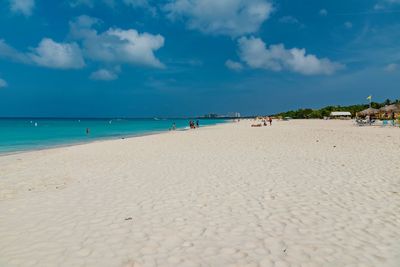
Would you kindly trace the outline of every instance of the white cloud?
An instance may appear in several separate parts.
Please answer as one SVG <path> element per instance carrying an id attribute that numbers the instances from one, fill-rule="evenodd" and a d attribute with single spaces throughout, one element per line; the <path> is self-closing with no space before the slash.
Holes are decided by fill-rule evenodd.
<path id="1" fill-rule="evenodd" d="M 353 26 L 354 25 L 350 22 L 348 21 L 344 23 L 344 25 L 347 29 L 351 29 Z"/>
<path id="2" fill-rule="evenodd" d="M 296 18 L 292 16 L 284 16 L 280 18 L 279 21 L 279 22 L 289 24 L 299 24 L 299 20 Z"/>
<path id="3" fill-rule="evenodd" d="M 39 44 L 37 48 L 32 49 L 32 53 L 28 53 L 33 62 L 40 66 L 52 68 L 69 69 L 76 69 L 84 67 L 85 64 L 79 46 L 75 43 L 58 43 L 48 38 L 44 38 Z"/>
<path id="4" fill-rule="evenodd" d="M 99 34 L 93 27 L 101 21 L 97 19 L 87 16 L 81 16 L 70 23 L 70 32 L 68 38 L 74 40 L 73 42 L 63 43 L 56 42 L 49 38 L 43 38 L 37 47 L 31 48 L 26 52 L 21 52 L 9 45 L 2 39 L 0 39 L 0 58 L 4 58 L 13 61 L 25 64 L 36 65 L 49 68 L 66 69 L 77 69 L 85 67 L 85 60 L 90 60 L 101 63 L 109 67 L 114 67 L 114 70 L 101 69 L 91 75 L 91 78 L 107 80 L 116 79 L 120 64 L 126 64 L 139 65 L 157 68 L 164 68 L 164 64 L 153 54 L 164 45 L 164 37 L 160 35 L 153 35 L 149 33 L 140 33 L 133 29 L 124 30 L 117 28 L 111 28 Z"/>
<path id="5" fill-rule="evenodd" d="M 186 23 L 188 28 L 198 30 L 204 33 L 213 34 L 220 34 L 233 36 L 237 36 L 258 31 L 262 23 L 268 19 L 273 10 L 273 5 L 267 0 L 173 0 L 165 5 L 163 9 L 167 12 L 169 19 L 183 19 Z"/>
<path id="6" fill-rule="evenodd" d="M 118 78 L 118 76 L 115 72 L 105 69 L 100 69 L 96 71 L 92 73 L 91 72 L 90 79 L 96 80 L 109 81 L 114 80 Z"/>
<path id="7" fill-rule="evenodd" d="M 3 79 L 0 78 L 0 88 L 4 88 L 8 86 L 7 82 Z"/>
<path id="8" fill-rule="evenodd" d="M 225 66 L 230 69 L 235 71 L 239 71 L 243 69 L 243 67 L 241 63 L 240 62 L 236 62 L 229 59 L 225 62 Z"/>
<path id="9" fill-rule="evenodd" d="M 319 11 L 319 15 L 322 16 L 327 16 L 328 15 L 328 11 L 326 9 L 322 9 Z"/>
<path id="10" fill-rule="evenodd" d="M 393 72 L 397 70 L 398 68 L 398 64 L 392 63 L 390 64 L 389 64 L 385 67 L 385 71 L 389 72 Z"/>
<path id="11" fill-rule="evenodd" d="M 291 48 L 293 49 L 286 49 L 283 44 L 272 45 L 266 48 L 266 44 L 261 39 L 252 37 L 249 38 L 243 37 L 238 40 L 239 50 L 239 55 L 242 61 L 252 68 L 257 68 L 278 71 L 288 70 L 294 72 L 306 75 L 315 75 L 322 74 L 329 75 L 344 67 L 342 64 L 333 62 L 326 58 L 321 59 L 311 54 L 306 54 L 306 49 Z"/>
<path id="12" fill-rule="evenodd" d="M 76 69 L 81 68 L 85 65 L 79 46 L 75 43 L 58 43 L 48 38 L 43 38 L 36 48 L 31 48 L 29 52 L 20 52 L 7 44 L 4 40 L 0 40 L 0 57 L 21 63 L 28 64 L 32 64 L 50 68 L 70 69 L 71 68 Z"/>
<path id="13" fill-rule="evenodd" d="M 10 5 L 11 11 L 15 12 L 16 13 L 20 13 L 26 16 L 28 16 L 32 15 L 33 9 L 35 6 L 35 1 L 33 0 L 8 0 L 10 1 Z"/>
<path id="14" fill-rule="evenodd" d="M 104 32 L 98 33 L 93 27 L 99 20 L 86 16 L 82 16 L 70 23 L 71 33 L 71 37 L 82 43 L 82 47 L 85 57 L 89 58 L 96 61 L 118 64 L 126 63 L 136 65 L 142 65 L 152 67 L 161 68 L 165 66 L 155 57 L 154 52 L 164 46 L 164 37 L 160 35 L 153 35 L 149 33 L 140 33 L 133 29 L 124 30 L 117 28 L 111 28 Z"/>

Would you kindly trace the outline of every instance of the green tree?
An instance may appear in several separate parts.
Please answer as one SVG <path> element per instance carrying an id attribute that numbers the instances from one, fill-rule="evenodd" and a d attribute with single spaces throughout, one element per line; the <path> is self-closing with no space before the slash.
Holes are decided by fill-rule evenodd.
<path id="1" fill-rule="evenodd" d="M 359 105 L 341 106 L 328 106 L 318 109 L 310 109 L 308 108 L 304 109 L 292 110 L 276 114 L 273 116 L 290 117 L 296 119 L 320 118 L 328 117 L 332 111 L 349 111 L 354 117 L 358 111 L 359 112 L 369 107 L 369 104 L 357 104 Z M 372 102 L 371 107 L 378 109 L 389 103 L 400 103 L 399 99 L 392 102 L 390 99 L 388 99 L 382 103 Z"/>

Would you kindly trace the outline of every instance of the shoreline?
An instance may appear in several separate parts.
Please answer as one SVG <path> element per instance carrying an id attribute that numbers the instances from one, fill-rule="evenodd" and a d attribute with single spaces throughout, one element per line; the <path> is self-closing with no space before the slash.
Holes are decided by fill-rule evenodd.
<path id="1" fill-rule="evenodd" d="M 29 152 L 42 151 L 56 149 L 60 148 L 77 146 L 82 145 L 95 143 L 109 141 L 139 137 L 147 136 L 151 135 L 162 134 L 170 131 L 154 131 L 156 132 L 151 132 L 143 134 L 122 136 L 116 137 L 117 136 L 110 137 L 112 136 L 97 138 L 92 140 L 84 141 L 79 141 L 71 143 L 58 144 L 40 147 L 34 148 L 29 148 L 25 150 L 21 150 L 9 152 L 1 152 L 0 150 L 0 157 L 5 156 L 19 154 Z M 185 131 L 185 129 L 183 129 L 179 131 Z"/>
<path id="2" fill-rule="evenodd" d="M 163 130 L 161 131 L 152 131 L 145 133 L 125 135 L 113 136 L 100 137 L 92 140 L 84 141 L 80 141 L 68 143 L 50 145 L 33 148 L 29 148 L 21 150 L 14 151 L 8 152 L 9 151 L 2 152 L 0 149 L 0 157 L 11 155 L 19 154 L 29 152 L 41 151 L 46 150 L 55 149 L 59 148 L 75 146 L 100 142 L 116 140 L 123 139 L 129 139 L 139 137 L 168 133 L 173 131 L 171 130 Z M 232 121 L 226 120 L 226 121 L 219 123 L 211 125 L 200 126 L 200 130 L 202 128 L 216 126 L 216 125 L 229 123 Z M 180 128 L 175 130 L 176 132 L 180 131 L 184 131 L 191 130 L 186 127 L 184 128 Z"/>

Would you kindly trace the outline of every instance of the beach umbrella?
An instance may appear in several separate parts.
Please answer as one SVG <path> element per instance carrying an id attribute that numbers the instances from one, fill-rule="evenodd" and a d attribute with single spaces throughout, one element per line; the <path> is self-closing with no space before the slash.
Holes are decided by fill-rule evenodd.
<path id="1" fill-rule="evenodd" d="M 380 111 L 388 113 L 396 112 L 400 112 L 400 105 L 398 104 L 394 104 L 390 105 L 387 105 L 381 108 L 380 107 Z"/>
<path id="2" fill-rule="evenodd" d="M 374 115 L 379 113 L 379 110 L 374 108 L 368 108 L 358 113 L 358 115 L 365 116 L 370 115 Z"/>

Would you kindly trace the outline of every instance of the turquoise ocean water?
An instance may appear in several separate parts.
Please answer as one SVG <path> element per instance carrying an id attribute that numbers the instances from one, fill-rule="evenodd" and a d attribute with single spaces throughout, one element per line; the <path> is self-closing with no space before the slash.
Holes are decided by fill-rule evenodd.
<path id="1" fill-rule="evenodd" d="M 169 130 L 175 121 L 177 129 L 185 129 L 188 125 L 190 119 L 29 119 L 17 118 L 19 119 L 0 119 L 0 153 L 5 153 L 28 150 L 32 150 L 77 143 L 88 142 L 101 139 L 108 139 L 149 134 Z M 200 119 L 200 126 L 213 125 L 226 122 L 226 120 Z M 90 135 L 86 134 L 86 128 L 90 128 Z"/>

